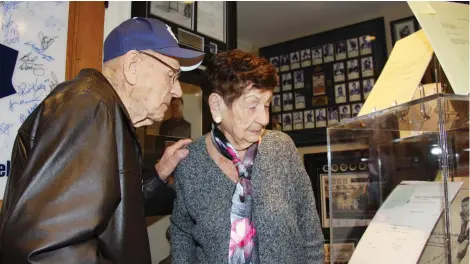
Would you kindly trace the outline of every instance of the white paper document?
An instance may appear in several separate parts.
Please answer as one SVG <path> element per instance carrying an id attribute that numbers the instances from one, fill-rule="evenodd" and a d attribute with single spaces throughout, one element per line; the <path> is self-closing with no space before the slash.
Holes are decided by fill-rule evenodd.
<path id="1" fill-rule="evenodd" d="M 414 264 L 418 262 L 422 251 L 435 225 L 443 211 L 444 197 L 443 183 L 431 182 L 420 183 L 414 182 L 412 183 L 398 185 L 389 196 L 378 211 L 362 237 L 349 263 L 350 264 L 373 264 L 377 263 L 386 264 Z M 453 200 L 460 188 L 462 184 L 461 182 L 452 182 L 448 184 L 449 201 Z"/>

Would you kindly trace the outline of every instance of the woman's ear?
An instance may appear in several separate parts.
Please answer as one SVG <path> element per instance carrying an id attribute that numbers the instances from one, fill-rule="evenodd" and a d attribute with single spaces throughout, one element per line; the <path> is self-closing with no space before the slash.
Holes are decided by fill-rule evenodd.
<path id="1" fill-rule="evenodd" d="M 135 85 L 137 81 L 138 71 L 139 53 L 133 50 L 128 52 L 124 55 L 123 64 L 123 66 L 124 76 L 127 82 L 132 85 Z"/>
<path id="2" fill-rule="evenodd" d="M 222 97 L 219 95 L 215 93 L 211 93 L 208 99 L 208 101 L 213 120 L 216 123 L 220 123 L 222 120 L 222 113 L 225 106 L 225 104 Z"/>

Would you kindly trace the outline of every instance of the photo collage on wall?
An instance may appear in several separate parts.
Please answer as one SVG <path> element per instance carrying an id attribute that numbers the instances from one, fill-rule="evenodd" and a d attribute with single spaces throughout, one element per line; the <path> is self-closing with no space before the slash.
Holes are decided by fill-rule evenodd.
<path id="1" fill-rule="evenodd" d="M 270 63 L 277 69 L 279 76 L 279 86 L 275 87 L 271 107 L 271 121 L 273 129 L 285 131 L 291 131 L 318 128 L 324 128 L 328 126 L 357 116 L 374 85 L 375 79 L 374 62 L 372 48 L 372 44 L 366 35 L 331 43 L 327 43 L 313 47 L 281 54 L 269 58 Z M 328 77 L 327 70 L 332 72 L 331 81 Z M 313 71 L 307 69 L 314 67 Z"/>

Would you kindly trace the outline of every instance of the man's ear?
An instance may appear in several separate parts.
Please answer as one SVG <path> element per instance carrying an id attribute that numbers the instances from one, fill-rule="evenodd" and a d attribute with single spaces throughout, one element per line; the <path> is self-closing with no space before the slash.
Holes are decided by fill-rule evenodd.
<path id="1" fill-rule="evenodd" d="M 209 95 L 208 101 L 213 120 L 216 123 L 220 123 L 222 120 L 222 115 L 223 111 L 225 108 L 225 103 L 223 99 L 219 94 L 213 93 Z"/>
<path id="2" fill-rule="evenodd" d="M 133 50 L 128 52 L 124 55 L 123 64 L 123 66 L 124 76 L 127 82 L 132 85 L 135 85 L 137 81 L 138 71 L 139 53 Z"/>

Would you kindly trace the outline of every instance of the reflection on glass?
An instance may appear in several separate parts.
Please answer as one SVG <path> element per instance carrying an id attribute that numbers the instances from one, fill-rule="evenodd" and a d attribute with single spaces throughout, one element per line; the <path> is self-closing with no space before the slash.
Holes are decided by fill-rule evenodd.
<path id="1" fill-rule="evenodd" d="M 219 40 L 225 43 L 225 2 L 221 1 L 198 1 L 197 10 L 197 31 L 212 38 Z"/>
<path id="2" fill-rule="evenodd" d="M 193 4 L 183 1 L 150 1 L 150 12 L 151 14 L 169 21 L 187 28 L 192 29 L 192 24 Z"/>

